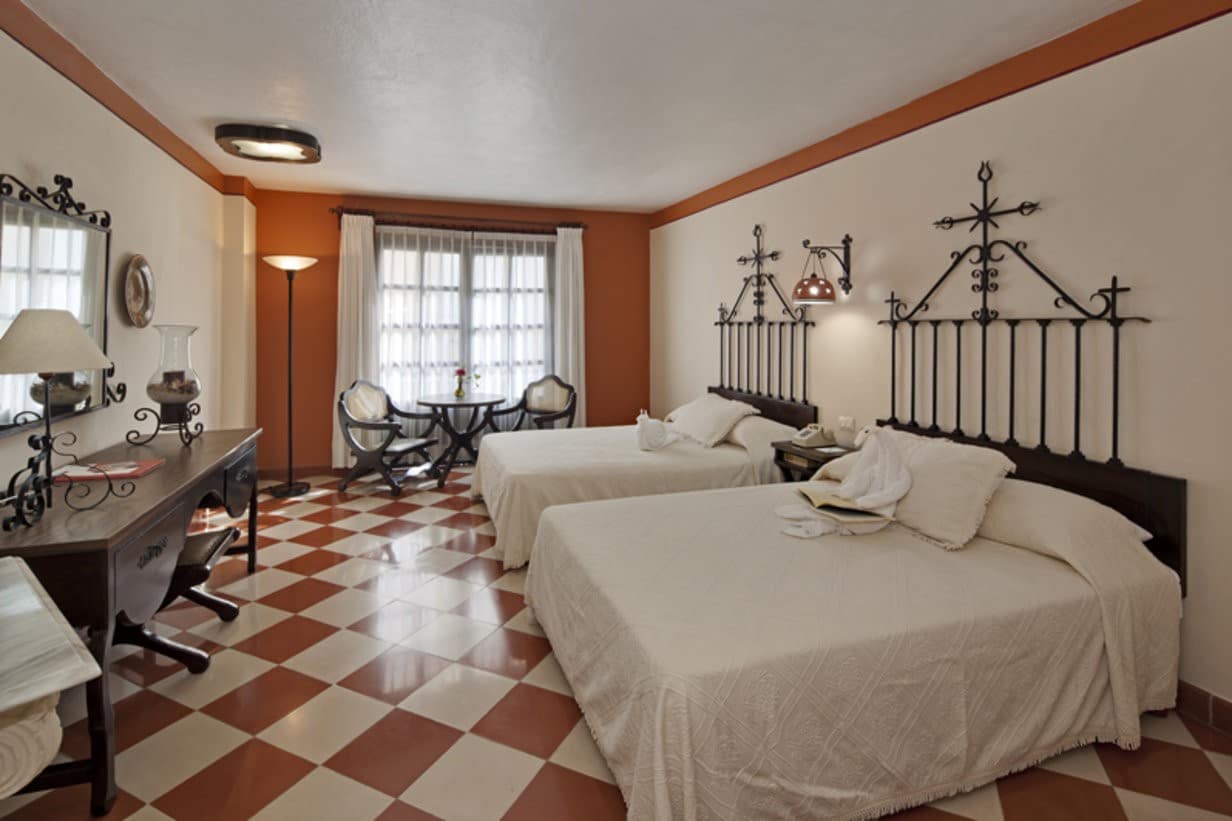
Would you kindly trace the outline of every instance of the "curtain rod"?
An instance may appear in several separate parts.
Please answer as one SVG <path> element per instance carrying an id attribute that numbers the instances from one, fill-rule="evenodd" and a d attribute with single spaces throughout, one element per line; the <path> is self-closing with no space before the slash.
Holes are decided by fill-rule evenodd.
<path id="1" fill-rule="evenodd" d="M 589 225 L 579 222 L 559 222 L 472 217 L 454 217 L 446 215 L 404 212 L 390 212 L 337 206 L 329 209 L 331 213 L 337 214 L 340 220 L 344 214 L 371 216 L 377 223 L 390 225 L 470 231 L 489 231 L 497 227 L 532 227 L 538 230 L 522 230 L 523 233 L 554 234 L 556 228 L 574 228 L 587 229 Z"/>

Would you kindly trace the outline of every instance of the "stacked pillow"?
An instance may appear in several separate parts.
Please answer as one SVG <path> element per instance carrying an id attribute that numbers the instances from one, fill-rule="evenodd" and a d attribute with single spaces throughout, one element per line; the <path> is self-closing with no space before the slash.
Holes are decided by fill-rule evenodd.
<path id="1" fill-rule="evenodd" d="M 912 476 L 912 489 L 898 502 L 895 514 L 896 521 L 947 550 L 959 550 L 974 537 L 983 521 L 990 501 L 1007 475 L 1016 468 L 1007 456 L 993 449 L 956 443 L 946 439 L 927 437 L 891 429 L 891 436 Z M 853 452 L 822 467 L 814 478 L 843 481 L 859 455 Z"/>
<path id="2" fill-rule="evenodd" d="M 723 441 L 741 419 L 760 412 L 754 407 L 746 403 L 728 399 L 713 393 L 707 393 L 670 413 L 666 418 L 674 430 L 706 447 L 713 447 Z"/>

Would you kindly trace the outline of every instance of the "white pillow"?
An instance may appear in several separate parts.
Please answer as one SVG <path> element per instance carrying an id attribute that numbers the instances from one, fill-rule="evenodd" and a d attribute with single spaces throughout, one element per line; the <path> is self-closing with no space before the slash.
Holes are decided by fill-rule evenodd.
<path id="1" fill-rule="evenodd" d="M 895 430 L 892 434 L 903 461 L 912 474 L 912 489 L 899 501 L 894 515 L 897 521 L 947 550 L 961 549 L 974 537 L 982 522 L 989 502 L 1007 474 L 1014 471 L 1013 461 L 994 449 L 956 443 L 942 438 L 926 437 Z M 858 454 L 852 453 L 823 465 L 814 478 L 843 481 L 850 471 Z"/>
<path id="2" fill-rule="evenodd" d="M 752 453 L 770 449 L 772 443 L 776 441 L 790 440 L 796 432 L 795 428 L 758 415 L 749 415 L 739 420 L 726 437 L 727 441 L 740 446 Z"/>
<path id="3" fill-rule="evenodd" d="M 1007 478 L 1001 485 L 989 503 L 985 517 L 977 533 L 987 539 L 1037 550 L 1048 550 L 1044 542 L 1073 525 L 1076 519 L 1083 517 L 1099 517 L 1100 526 L 1113 532 L 1122 532 L 1142 542 L 1150 541 L 1152 534 L 1113 509 L 1086 497 L 1044 484 Z"/>
<path id="4" fill-rule="evenodd" d="M 747 416 L 760 413 L 755 407 L 746 403 L 730 400 L 713 393 L 708 393 L 674 411 L 667 418 L 674 430 L 706 447 L 713 447 L 725 438 L 738 421 Z"/>

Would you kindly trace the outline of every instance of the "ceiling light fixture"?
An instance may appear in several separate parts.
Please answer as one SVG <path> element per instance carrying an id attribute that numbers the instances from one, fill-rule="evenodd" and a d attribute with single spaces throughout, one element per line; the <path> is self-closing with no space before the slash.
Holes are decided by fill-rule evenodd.
<path id="1" fill-rule="evenodd" d="M 842 269 L 842 274 L 837 281 L 844 294 L 849 294 L 852 286 L 850 276 L 850 253 L 852 238 L 845 234 L 839 246 L 814 246 L 808 238 L 803 241 L 803 246 L 808 252 L 801 278 L 792 291 L 792 302 L 798 305 L 833 305 L 837 299 L 834 285 L 826 278 L 822 259 L 828 256 L 832 257 Z"/>
<path id="2" fill-rule="evenodd" d="M 218 126 L 215 130 L 215 142 L 228 154 L 257 161 L 299 163 L 306 164 L 320 162 L 321 150 L 318 140 L 308 133 L 288 128 L 233 123 Z"/>

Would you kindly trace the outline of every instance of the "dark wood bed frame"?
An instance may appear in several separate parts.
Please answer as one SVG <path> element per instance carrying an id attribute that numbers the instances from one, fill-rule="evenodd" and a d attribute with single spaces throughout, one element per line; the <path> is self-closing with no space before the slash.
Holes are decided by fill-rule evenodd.
<path id="1" fill-rule="evenodd" d="M 768 395 L 745 392 L 730 387 L 710 386 L 707 391 L 726 398 L 747 403 L 757 408 L 764 417 L 797 429 L 818 421 L 818 406 L 805 402 L 776 398 Z"/>

